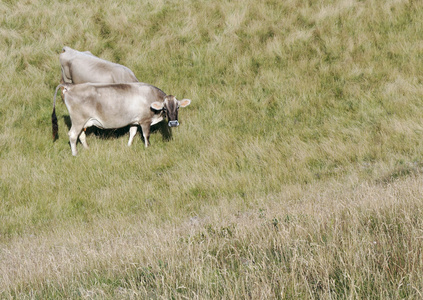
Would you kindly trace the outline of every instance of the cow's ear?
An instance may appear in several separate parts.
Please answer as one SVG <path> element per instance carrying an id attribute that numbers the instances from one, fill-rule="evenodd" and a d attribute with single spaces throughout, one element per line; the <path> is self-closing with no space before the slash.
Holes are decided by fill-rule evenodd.
<path id="1" fill-rule="evenodd" d="M 158 111 L 162 110 L 164 106 L 164 104 L 165 103 L 161 102 L 156 101 L 156 102 L 151 103 L 151 108 Z"/>
<path id="2" fill-rule="evenodd" d="M 191 100 L 189 99 L 184 99 L 180 101 L 179 102 L 180 107 L 184 107 L 188 106 L 191 102 Z"/>

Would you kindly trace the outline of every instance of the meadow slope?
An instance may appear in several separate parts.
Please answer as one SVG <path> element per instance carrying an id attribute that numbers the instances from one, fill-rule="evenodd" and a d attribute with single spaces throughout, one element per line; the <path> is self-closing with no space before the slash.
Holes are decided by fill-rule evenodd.
<path id="1" fill-rule="evenodd" d="M 19 0 L 0 2 L 0 199 L 0 298 L 48 299 L 67 298 L 93 299 L 178 298 L 218 299 L 311 298 L 421 298 L 423 292 L 422 213 L 423 45 L 421 38 L 423 4 L 413 0 L 381 1 L 330 0 L 315 1 L 206 1 L 200 0 L 150 1 L 78 1 Z M 150 138 L 151 148 L 145 149 L 139 134 L 130 148 L 126 146 L 128 134 L 125 130 L 88 131 L 89 151 L 78 145 L 78 157 L 72 157 L 68 141 L 69 115 L 63 103 L 58 102 L 59 140 L 52 142 L 50 118 L 53 93 L 60 79 L 59 52 L 66 45 L 130 67 L 140 81 L 150 83 L 179 98 L 192 98 L 192 104 L 179 112 L 181 126 L 172 131 L 172 139 L 167 141 L 157 129 Z"/>

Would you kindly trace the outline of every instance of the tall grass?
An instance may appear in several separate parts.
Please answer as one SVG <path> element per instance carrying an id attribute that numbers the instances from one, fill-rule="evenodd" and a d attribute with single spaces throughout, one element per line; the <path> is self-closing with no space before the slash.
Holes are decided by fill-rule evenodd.
<path id="1" fill-rule="evenodd" d="M 242 210 L 242 205 L 222 201 L 221 206 L 212 208 L 207 203 L 208 213 L 187 218 L 178 224 L 170 223 L 154 226 L 157 216 L 151 214 L 149 218 L 118 216 L 111 220 L 104 218 L 92 222 L 61 225 L 50 232 L 24 236 L 11 240 L 2 250 L 2 282 L 8 292 L 3 294 L 19 298 L 29 295 L 34 298 L 111 298 L 115 299 L 140 298 L 299 298 L 393 298 L 420 298 L 422 285 L 421 244 L 420 234 L 422 209 L 416 200 L 420 200 L 422 191 L 421 180 L 413 176 L 389 185 L 375 185 L 361 184 L 347 189 L 338 183 L 317 184 L 306 187 L 290 186 L 281 194 L 257 199 L 252 210 L 233 212 L 235 206 Z"/>
<path id="2" fill-rule="evenodd" d="M 0 254 L 1 260 L 0 293 L 3 298 L 318 298 L 419 298 L 422 291 L 421 227 L 422 113 L 422 4 L 415 1 L 183 1 L 67 2 L 35 1 L 5 1 L 0 3 L 0 167 Z M 157 128 L 150 138 L 152 146 L 145 150 L 140 138 L 128 149 L 126 131 L 90 131 L 86 140 L 91 148 L 72 158 L 67 138 L 68 114 L 64 105 L 57 105 L 60 139 L 53 144 L 49 128 L 53 92 L 60 79 L 59 52 L 65 44 L 79 50 L 89 50 L 95 55 L 130 67 L 140 81 L 148 82 L 177 97 L 193 99 L 191 105 L 180 112 L 181 126 L 172 132 L 173 139 L 166 141 Z"/>

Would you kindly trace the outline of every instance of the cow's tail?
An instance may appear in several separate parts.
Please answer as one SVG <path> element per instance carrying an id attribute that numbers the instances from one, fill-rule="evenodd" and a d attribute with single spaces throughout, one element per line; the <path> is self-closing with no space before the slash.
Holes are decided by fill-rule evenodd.
<path id="1" fill-rule="evenodd" d="M 67 88 L 67 84 L 59 84 L 56 88 L 54 95 L 53 106 L 53 111 L 51 116 L 52 124 L 52 129 L 53 141 L 55 141 L 58 137 L 58 125 L 57 118 L 55 110 L 56 100 L 57 93 L 59 89 L 59 88 L 63 87 Z"/>

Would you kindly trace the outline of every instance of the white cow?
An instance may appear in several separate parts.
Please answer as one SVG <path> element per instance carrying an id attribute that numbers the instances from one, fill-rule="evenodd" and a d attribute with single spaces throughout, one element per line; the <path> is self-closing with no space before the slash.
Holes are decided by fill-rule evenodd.
<path id="1" fill-rule="evenodd" d="M 115 63 L 96 57 L 90 51 L 81 52 L 65 46 L 59 56 L 61 67 L 62 76 L 61 83 L 72 83 L 77 84 L 89 82 L 94 83 L 115 83 L 138 82 L 138 80 L 130 69 L 122 65 Z"/>

